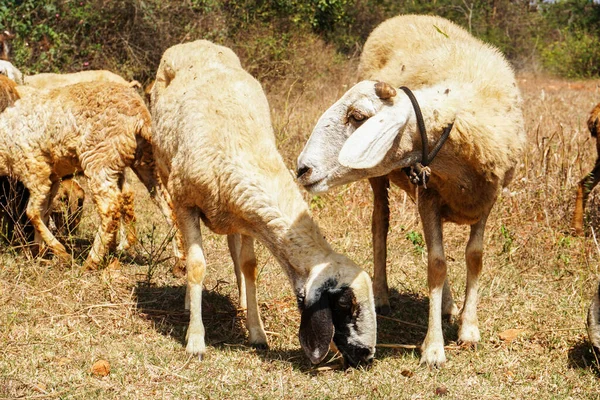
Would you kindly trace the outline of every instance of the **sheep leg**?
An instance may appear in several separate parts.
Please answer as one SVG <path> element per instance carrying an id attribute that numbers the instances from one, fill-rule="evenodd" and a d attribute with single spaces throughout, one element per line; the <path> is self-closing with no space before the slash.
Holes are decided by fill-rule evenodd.
<path id="1" fill-rule="evenodd" d="M 478 295 L 478 281 L 480 273 L 482 269 L 483 243 L 483 239 L 487 216 L 486 214 L 482 219 L 475 224 L 471 225 L 470 237 L 466 249 L 467 279 L 465 299 L 464 305 L 460 317 L 461 321 L 458 338 L 459 343 L 471 346 L 475 346 L 480 340 L 480 333 L 478 327 L 477 311 Z"/>
<path id="2" fill-rule="evenodd" d="M 254 251 L 254 240 L 251 236 L 241 235 L 240 262 L 246 288 L 247 310 L 247 328 L 249 332 L 249 341 L 252 346 L 259 348 L 268 348 L 266 333 L 261 318 L 257 298 L 257 294 L 256 281 L 258 273 L 256 257 Z"/>
<path id="3" fill-rule="evenodd" d="M 145 149 L 145 158 L 142 162 L 137 162 L 130 167 L 147 189 L 153 202 L 158 206 L 169 225 L 175 229 L 175 233 L 172 242 L 173 252 L 175 256 L 180 262 L 184 262 L 184 248 L 182 234 L 177 228 L 176 219 L 173 213 L 173 207 L 169 193 L 159 179 L 154 162 L 146 159 L 152 155 L 151 150 L 147 149 L 148 143 L 142 142 L 143 149 Z M 175 274 L 179 275 L 180 266 L 176 264 L 173 269 Z"/>
<path id="4" fill-rule="evenodd" d="M 584 235 L 583 226 L 584 212 L 588 197 L 590 192 L 593 190 L 600 180 L 600 156 L 599 156 L 592 171 L 588 174 L 579 182 L 577 192 L 575 209 L 572 221 L 572 227 L 574 230 L 576 235 Z"/>
<path id="5" fill-rule="evenodd" d="M 428 273 L 429 307 L 428 330 L 422 348 L 421 365 L 426 364 L 431 367 L 441 367 L 446 361 L 442 328 L 442 307 L 443 289 L 446 276 L 447 268 L 443 245 L 443 231 L 439 205 L 435 198 L 436 194 L 429 194 L 424 190 L 420 190 L 419 211 L 423 225 L 428 254 Z"/>
<path id="6" fill-rule="evenodd" d="M 178 206 L 175 211 L 187 250 L 186 255 L 187 280 L 186 297 L 186 307 L 190 312 L 190 320 L 186 336 L 187 344 L 186 351 L 191 354 L 197 354 L 200 359 L 206 350 L 204 337 L 205 333 L 204 326 L 202 320 L 202 287 L 206 269 L 206 262 L 202 245 L 202 239 L 199 222 L 199 214 L 197 208 Z"/>
<path id="7" fill-rule="evenodd" d="M 246 292 L 246 288 L 240 264 L 241 239 L 239 234 L 231 234 L 227 236 L 227 240 L 230 253 L 234 266 L 234 271 L 236 276 L 236 280 L 238 288 L 239 300 L 239 308 L 244 310 L 247 309 Z"/>
<path id="8" fill-rule="evenodd" d="M 387 236 L 389 228 L 389 201 L 388 197 L 389 183 L 388 176 L 369 178 L 374 198 L 374 204 L 372 218 L 372 239 L 374 263 L 374 268 L 373 289 L 377 314 L 387 315 L 391 312 L 388 294 L 389 292 L 387 281 L 386 261 L 387 255 Z"/>
<path id="9" fill-rule="evenodd" d="M 43 243 L 47 244 L 55 255 L 65 261 L 69 261 L 70 258 L 64 246 L 56 238 L 51 232 L 44 221 L 44 217 L 47 213 L 47 208 L 49 203 L 52 190 L 52 184 L 45 185 L 39 183 L 35 185 L 29 185 L 30 196 L 26 211 L 27 216 L 31 222 L 35 230 L 35 241 L 40 247 L 39 251 L 41 254 L 43 247 Z"/>
<path id="10" fill-rule="evenodd" d="M 106 173 L 95 174 L 106 177 L 106 181 L 100 181 L 90 178 L 89 186 L 92 192 L 92 196 L 93 200 L 96 205 L 101 221 L 100 225 L 94 240 L 92 247 L 84 264 L 84 269 L 96 269 L 103 259 L 109 249 L 115 248 L 116 240 L 116 236 L 120 220 L 121 209 L 120 194 L 118 187 L 118 177 L 108 177 Z"/>
<path id="11" fill-rule="evenodd" d="M 126 182 L 123 182 L 121 193 L 121 221 L 119 231 L 119 243 L 116 251 L 122 252 L 127 250 L 137 242 L 137 237 L 135 225 L 134 201 L 134 197 L 133 193 Z"/>

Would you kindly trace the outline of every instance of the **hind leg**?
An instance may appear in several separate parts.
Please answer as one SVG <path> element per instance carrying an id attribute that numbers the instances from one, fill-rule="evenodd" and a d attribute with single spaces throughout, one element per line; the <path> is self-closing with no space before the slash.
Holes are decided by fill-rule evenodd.
<path id="1" fill-rule="evenodd" d="M 100 218 L 100 224 L 89 254 L 84 265 L 84 269 L 96 269 L 103 260 L 109 249 L 113 248 L 116 244 L 116 236 L 121 214 L 120 190 L 118 185 L 120 174 L 104 172 L 89 177 L 89 187 Z M 101 176 L 105 177 L 101 182 L 97 177 Z"/>
<path id="2" fill-rule="evenodd" d="M 199 209 L 192 207 L 178 206 L 175 211 L 178 219 L 180 228 L 186 245 L 186 262 L 187 278 L 186 301 L 186 308 L 190 310 L 190 320 L 187 331 L 186 338 L 187 342 L 186 351 L 191 354 L 196 354 L 201 358 L 206 351 L 205 344 L 205 332 L 202 320 L 202 285 L 206 270 L 206 262 L 202 245 L 202 239 L 199 222 Z"/>
<path id="3" fill-rule="evenodd" d="M 482 270 L 483 240 L 485 227 L 487 219 L 487 214 L 480 221 L 471 226 L 470 236 L 465 252 L 467 268 L 467 281 L 464 305 L 460 316 L 459 343 L 470 345 L 474 345 L 480 341 L 480 333 L 478 327 L 477 309 L 478 299 L 479 276 Z"/>
<path id="4" fill-rule="evenodd" d="M 244 276 L 242 272 L 240 264 L 241 240 L 241 234 L 231 234 L 227 236 L 228 246 L 230 253 L 234 266 L 234 271 L 236 276 L 236 280 L 238 288 L 239 300 L 239 307 L 244 310 L 247 309 L 246 292 L 246 288 L 244 280 Z"/>
<path id="5" fill-rule="evenodd" d="M 246 288 L 247 308 L 247 328 L 249 332 L 249 341 L 254 347 L 267 348 L 267 339 L 260 313 L 257 298 L 257 290 L 256 281 L 258 273 L 256 257 L 254 251 L 254 240 L 251 236 L 241 235 L 240 264 L 243 275 Z"/>

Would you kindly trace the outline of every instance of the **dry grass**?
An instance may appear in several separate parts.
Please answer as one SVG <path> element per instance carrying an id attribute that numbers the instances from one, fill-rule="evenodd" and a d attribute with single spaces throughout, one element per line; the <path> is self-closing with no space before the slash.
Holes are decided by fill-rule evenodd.
<path id="1" fill-rule="evenodd" d="M 600 249 L 593 235 L 600 236 L 599 199 L 593 196 L 587 213 L 590 230 L 584 239 L 568 235 L 576 182 L 592 165 L 596 154 L 585 125 L 588 111 L 600 100 L 598 81 L 568 83 L 535 76 L 522 76 L 521 80 L 530 144 L 511 189 L 500 198 L 488 222 L 479 314 L 482 342 L 476 351 L 456 347 L 457 326 L 444 323 L 448 362 L 441 371 L 418 367 L 420 344 L 426 332 L 428 306 L 425 261 L 417 240 L 420 230 L 414 206 L 398 188 L 392 189 L 392 216 L 389 243 L 389 274 L 393 312 L 390 318 L 380 318 L 378 356 L 371 370 L 339 370 L 339 360 L 334 357 L 319 368 L 313 367 L 301 351 L 297 338 L 299 318 L 294 297 L 282 270 L 261 246 L 258 253 L 261 266 L 259 297 L 271 349 L 263 352 L 247 347 L 242 312 L 237 310 L 237 291 L 225 239 L 204 229 L 208 266 L 203 309 L 209 351 L 202 363 L 187 356 L 183 345 L 188 316 L 183 310 L 184 292 L 183 281 L 170 275 L 170 261 L 155 263 L 168 228 L 139 184 L 136 201 L 140 243 L 133 255 L 99 272 L 86 272 L 47 260 L 30 261 L 7 250 L 0 258 L 0 398 L 132 398 L 396 398 L 419 399 L 439 397 L 489 399 L 512 398 L 600 398 L 599 369 L 586 338 L 584 321 L 589 299 L 597 281 Z M 347 61 L 328 68 L 316 68 L 306 80 L 293 78 L 269 89 L 279 146 L 290 168 L 320 114 L 354 81 L 355 62 Z M 371 195 L 367 183 L 361 181 L 316 198 L 305 195 L 331 243 L 367 269 L 372 270 L 370 227 Z M 468 229 L 449 225 L 445 229 L 450 275 L 456 298 L 461 301 L 465 284 L 464 250 Z M 91 238 L 97 222 L 91 206 L 87 203 L 82 236 Z M 90 373 L 93 363 L 105 359 L 111 367 L 107 377 Z"/>

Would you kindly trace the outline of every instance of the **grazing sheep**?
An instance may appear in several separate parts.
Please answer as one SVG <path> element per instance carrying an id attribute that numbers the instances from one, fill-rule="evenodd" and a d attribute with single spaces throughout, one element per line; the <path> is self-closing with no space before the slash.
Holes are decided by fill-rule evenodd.
<path id="1" fill-rule="evenodd" d="M 46 225 L 51 203 L 62 177 L 81 171 L 88 179 L 88 186 L 101 218 L 101 222 L 85 266 L 94 269 L 102 260 L 107 250 L 115 246 L 116 231 L 121 215 L 123 200 L 124 169 L 130 167 L 142 181 L 167 218 L 171 219 L 168 196 L 158 181 L 153 161 L 150 132 L 150 115 L 141 98 L 134 90 L 123 85 L 105 82 L 86 82 L 46 91 L 38 91 L 35 96 L 25 96 L 0 114 L 0 175 L 9 175 L 22 182 L 30 194 L 27 210 L 27 215 L 35 229 L 36 242 L 42 245 L 42 240 L 51 248 L 54 254 L 64 259 L 70 259 L 63 245 L 55 238 Z"/>
<path id="2" fill-rule="evenodd" d="M 0 74 L 9 78 L 16 83 L 20 85 L 24 84 L 23 78 L 24 80 L 24 76 L 11 62 L 4 60 L 0 60 Z"/>
<path id="3" fill-rule="evenodd" d="M 107 70 L 90 70 L 63 74 L 53 73 L 42 73 L 28 76 L 24 76 L 24 84 L 39 89 L 50 89 L 64 86 L 76 83 L 93 81 L 118 83 L 132 87 L 141 87 L 140 83 L 135 80 L 129 82 L 120 76 Z"/>
<path id="4" fill-rule="evenodd" d="M 471 225 L 471 234 L 466 249 L 467 277 L 466 296 L 460 319 L 459 342 L 472 345 L 480 340 L 476 311 L 478 280 L 482 265 L 484 227 L 489 213 L 500 191 L 512 178 L 525 142 L 520 96 L 511 67 L 497 50 L 473 38 L 469 40 L 451 40 L 452 35 L 441 35 L 448 40 L 435 51 L 426 52 L 427 59 L 420 62 L 430 70 L 432 85 L 420 84 L 414 94 L 421 109 L 428 134 L 424 141 L 430 149 L 436 144 L 444 132 L 450 135 L 430 165 L 424 161 L 422 139 L 417 125 L 415 108 L 404 92 L 399 93 L 387 83 L 368 80 L 359 82 L 322 115 L 298 160 L 298 180 L 312 193 L 324 192 L 333 187 L 369 177 L 372 184 L 385 198 L 385 212 L 378 216 L 374 210 L 374 234 L 378 225 L 387 231 L 389 211 L 387 207 L 387 178 L 416 198 L 428 249 L 429 327 L 422 349 L 421 363 L 439 367 L 445 362 L 442 313 L 454 314 L 456 310 L 446 279 L 446 261 L 443 248 L 442 229 L 443 221 Z M 429 174 L 423 185 L 415 187 L 406 175 L 420 168 Z M 376 265 L 382 261 L 385 272 L 385 245 L 374 240 Z M 405 41 L 420 40 L 418 28 L 413 35 L 398 35 L 396 45 L 402 49 Z M 402 71 L 411 71 L 411 65 L 398 64 L 398 80 L 402 81 Z M 419 24 L 420 16 L 409 16 L 410 23 Z M 435 40 L 428 35 L 438 30 L 431 28 L 423 41 Z M 435 74 L 448 78 L 440 82 L 435 79 Z M 424 17 L 425 26 L 431 25 L 429 17 Z M 413 73 L 426 80 L 426 74 Z M 374 290 L 381 290 L 383 286 L 374 285 Z"/>
<path id="5" fill-rule="evenodd" d="M 247 320 L 250 344 L 266 347 L 267 340 L 259 312 L 256 295 L 257 266 L 253 248 L 254 239 L 258 239 L 269 249 L 281 265 L 290 280 L 302 314 L 299 335 L 301 346 L 314 364 L 325 358 L 332 340 L 350 365 L 369 362 L 375 353 L 376 319 L 370 277 L 347 257 L 333 251 L 313 220 L 298 188 L 277 150 L 270 119 L 269 106 L 259 83 L 242 69 L 238 58 L 230 49 L 202 40 L 170 47 L 163 55 L 151 93 L 154 147 L 158 169 L 173 200 L 175 214 L 186 245 L 188 288 L 185 306 L 190 309 L 190 322 L 187 333 L 187 352 L 200 355 L 205 353 L 204 330 L 201 313 L 202 284 L 206 267 L 199 222 L 200 218 L 213 232 L 235 236 L 229 238 L 231 253 L 236 256 L 244 276 L 248 311 Z"/>
<path id="6" fill-rule="evenodd" d="M 597 158 L 594 167 L 591 172 L 584 176 L 578 185 L 575 209 L 572 221 L 572 226 L 576 235 L 584 235 L 583 226 L 584 212 L 588 197 L 590 192 L 593 190 L 600 180 L 600 141 L 599 137 L 600 129 L 600 103 L 598 103 L 591 112 L 587 124 L 591 135 L 596 141 Z"/>

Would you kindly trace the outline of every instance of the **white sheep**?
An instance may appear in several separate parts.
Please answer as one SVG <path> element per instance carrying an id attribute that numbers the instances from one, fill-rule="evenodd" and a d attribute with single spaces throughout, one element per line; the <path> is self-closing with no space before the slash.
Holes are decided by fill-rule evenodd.
<path id="1" fill-rule="evenodd" d="M 488 215 L 501 189 L 511 181 L 525 142 L 525 137 L 520 96 L 511 67 L 497 50 L 474 38 L 464 39 L 465 32 L 455 37 L 443 30 L 441 18 L 413 16 L 396 17 L 395 24 L 404 19 L 417 27 L 411 35 L 396 35 L 396 42 L 389 44 L 400 49 L 389 54 L 401 55 L 404 48 L 419 48 L 413 40 L 420 40 L 425 46 L 438 35 L 442 37 L 436 49 L 425 51 L 417 63 L 424 71 L 414 70 L 410 64 L 394 57 L 398 71 L 394 79 L 392 65 L 383 68 L 392 85 L 403 84 L 404 73 L 419 77 L 414 94 L 422 111 L 427 134 L 426 142 L 430 148 L 436 144 L 444 131 L 450 129 L 449 138 L 431 164 L 422 170 L 431 173 L 426 185 L 415 187 L 402 169 L 418 166 L 422 159 L 423 146 L 416 119 L 416 112 L 408 96 L 403 92 L 398 93 L 388 83 L 366 80 L 359 82 L 322 115 L 298 160 L 298 180 L 311 192 L 324 192 L 335 186 L 367 178 L 387 177 L 417 200 L 428 251 L 429 327 L 422 349 L 421 363 L 439 367 L 446 361 L 442 328 L 442 313 L 454 314 L 456 310 L 446 279 L 446 261 L 443 248 L 442 229 L 443 221 L 471 225 L 471 234 L 466 250 L 467 276 L 466 298 L 460 317 L 459 342 L 472 345 L 480 340 L 476 311 L 477 303 L 478 277 L 482 267 L 483 235 Z M 384 226 L 386 233 L 388 214 L 377 216 L 374 209 L 374 226 Z M 383 271 L 385 275 L 385 242 L 382 249 L 375 248 L 376 266 L 378 251 L 382 251 Z M 387 197 L 386 180 L 379 180 L 379 189 Z M 375 247 L 382 244 L 374 240 Z"/>
<path id="2" fill-rule="evenodd" d="M 57 190 L 61 177 L 81 171 L 88 179 L 88 186 L 99 213 L 101 222 L 85 266 L 94 269 L 102 260 L 108 249 L 114 246 L 116 230 L 123 210 L 122 188 L 124 183 L 124 169 L 130 167 L 142 181 L 169 220 L 171 214 L 168 195 L 161 185 L 153 161 L 150 132 L 151 124 L 150 115 L 141 97 L 132 89 L 120 84 L 101 82 L 85 82 L 25 96 L 0 114 L 0 176 L 9 175 L 22 182 L 30 193 L 27 214 L 36 231 L 36 242 L 42 245 L 42 240 L 51 248 L 54 254 L 64 259 L 70 259 L 63 245 L 55 238 L 46 225 L 50 204 Z"/>
<path id="3" fill-rule="evenodd" d="M 0 60 L 0 74 L 6 76 L 21 86 L 24 82 L 24 76 L 21 71 L 16 68 L 11 62 L 4 60 Z"/>
<path id="4" fill-rule="evenodd" d="M 132 87 L 141 87 L 141 84 L 137 80 L 128 81 L 119 75 L 107 70 L 88 70 L 78 72 L 61 74 L 57 73 L 41 73 L 34 75 L 23 76 L 23 80 L 24 84 L 39 89 L 50 89 L 64 86 L 76 83 L 93 81 L 118 83 Z"/>
<path id="5" fill-rule="evenodd" d="M 327 353 L 332 339 L 350 365 L 369 362 L 375 353 L 376 319 L 370 277 L 347 257 L 333 251 L 313 220 L 298 188 L 277 150 L 270 119 L 269 106 L 259 83 L 242 69 L 238 58 L 230 49 L 203 40 L 172 46 L 163 54 L 151 94 L 154 147 L 158 169 L 172 197 L 177 222 L 186 243 L 188 287 L 185 306 L 190 309 L 190 322 L 187 333 L 187 352 L 200 355 L 205 353 L 204 328 L 201 315 L 202 284 L 206 267 L 199 222 L 200 218 L 215 233 L 242 235 L 232 254 L 237 253 L 245 281 L 248 311 L 247 322 L 250 344 L 267 346 L 267 339 L 260 316 L 256 295 L 257 268 L 253 250 L 254 239 L 261 241 L 272 253 L 281 265 L 290 280 L 302 314 L 299 335 L 301 346 L 313 363 L 320 362 Z"/>

